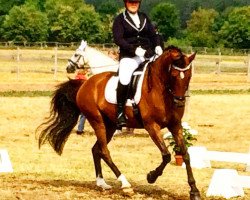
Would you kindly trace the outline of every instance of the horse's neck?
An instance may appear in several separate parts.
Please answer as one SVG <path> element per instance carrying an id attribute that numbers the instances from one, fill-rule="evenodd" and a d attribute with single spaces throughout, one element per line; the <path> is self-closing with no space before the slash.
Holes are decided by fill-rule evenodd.
<path id="1" fill-rule="evenodd" d="M 148 76 L 152 76 L 148 78 L 151 79 L 152 83 L 152 87 L 155 83 L 156 84 L 161 87 L 154 88 L 157 90 L 161 90 L 161 92 L 166 89 L 166 86 L 169 78 L 168 75 L 168 67 L 170 64 L 170 62 L 168 58 L 160 57 L 153 63 L 152 64 L 151 69 L 147 70 L 149 71 Z"/>
<path id="2" fill-rule="evenodd" d="M 116 65 L 117 63 L 118 62 L 114 60 L 108 56 L 101 52 L 93 48 L 89 47 L 87 47 L 86 50 L 87 57 L 88 59 L 88 63 L 90 67 L 96 68 L 104 66 L 112 65 Z"/>

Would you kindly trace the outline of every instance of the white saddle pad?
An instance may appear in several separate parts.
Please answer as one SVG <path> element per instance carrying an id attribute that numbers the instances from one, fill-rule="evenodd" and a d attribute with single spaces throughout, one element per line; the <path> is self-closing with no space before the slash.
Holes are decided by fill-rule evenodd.
<path id="1" fill-rule="evenodd" d="M 108 102 L 113 104 L 117 104 L 116 94 L 116 90 L 118 83 L 118 76 L 112 76 L 107 83 L 106 87 L 105 88 L 105 98 Z M 147 63 L 142 72 L 134 72 L 134 74 L 142 74 L 138 82 L 137 88 L 136 91 L 134 98 L 134 101 L 129 99 L 127 100 L 126 105 L 127 106 L 132 106 L 132 103 L 134 103 L 138 104 L 140 100 L 141 96 L 142 83 L 143 81 L 144 75 L 147 67 Z"/>

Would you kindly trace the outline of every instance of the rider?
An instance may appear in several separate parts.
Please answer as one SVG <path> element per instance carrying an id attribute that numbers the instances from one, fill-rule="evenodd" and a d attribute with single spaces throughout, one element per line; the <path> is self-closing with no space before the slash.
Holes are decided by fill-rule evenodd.
<path id="1" fill-rule="evenodd" d="M 120 53 L 119 58 L 120 62 L 118 75 L 119 79 L 117 90 L 117 128 L 121 130 L 121 127 L 126 125 L 126 119 L 124 113 L 124 106 L 127 98 L 128 86 L 133 72 L 138 68 L 139 64 L 150 58 L 156 54 L 161 55 L 163 51 L 160 45 L 160 41 L 151 22 L 148 17 L 145 13 L 139 11 L 140 5 L 142 0 L 124 0 L 126 10 L 118 15 L 115 19 L 113 25 L 113 36 L 115 44 L 119 46 Z"/>

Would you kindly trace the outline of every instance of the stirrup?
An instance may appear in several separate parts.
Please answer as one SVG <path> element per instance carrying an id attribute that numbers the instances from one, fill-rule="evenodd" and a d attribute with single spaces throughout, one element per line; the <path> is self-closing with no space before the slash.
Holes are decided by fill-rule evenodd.
<path id="1" fill-rule="evenodd" d="M 121 128 L 126 126 L 126 118 L 124 114 L 120 114 L 122 115 L 118 116 L 117 120 L 117 124 L 115 125 L 117 125 L 117 129 L 119 130 L 123 129 Z"/>

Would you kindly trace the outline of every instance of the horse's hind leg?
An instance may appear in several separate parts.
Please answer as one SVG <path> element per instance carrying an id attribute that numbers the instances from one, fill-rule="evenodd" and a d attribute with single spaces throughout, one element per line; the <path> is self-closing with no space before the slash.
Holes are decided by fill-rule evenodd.
<path id="1" fill-rule="evenodd" d="M 104 189 L 109 189 L 112 187 L 108 185 L 107 185 L 104 180 L 103 178 L 101 164 L 101 157 L 111 169 L 122 184 L 122 188 L 127 188 L 131 187 L 130 183 L 127 180 L 124 175 L 123 176 L 117 167 L 113 162 L 110 155 L 107 145 L 110 141 L 115 131 L 116 127 L 116 125 L 112 122 L 107 119 L 105 119 L 105 126 L 103 122 L 101 123 L 90 122 L 94 126 L 92 126 L 95 130 L 96 135 L 97 137 L 97 141 L 93 147 L 92 150 L 95 166 L 96 171 L 97 183 L 98 186 L 103 188 Z"/>
<path id="2" fill-rule="evenodd" d="M 95 167 L 96 175 L 96 182 L 97 186 L 102 188 L 106 190 L 107 189 L 111 189 L 111 186 L 107 184 L 103 178 L 101 164 L 101 159 L 100 150 L 98 142 L 98 140 L 93 147 L 92 149 L 92 153 Z"/>
<path id="3" fill-rule="evenodd" d="M 188 182 L 190 186 L 191 189 L 190 194 L 190 199 L 193 200 L 199 200 L 201 199 L 199 190 L 198 189 L 196 186 L 196 182 L 195 181 L 190 163 L 190 158 L 189 154 L 187 150 L 187 148 L 184 142 L 183 136 L 183 132 L 182 128 L 179 128 L 175 130 L 170 130 L 173 134 L 176 144 L 180 147 L 180 151 L 186 166 L 186 169 L 188 178 Z"/>

